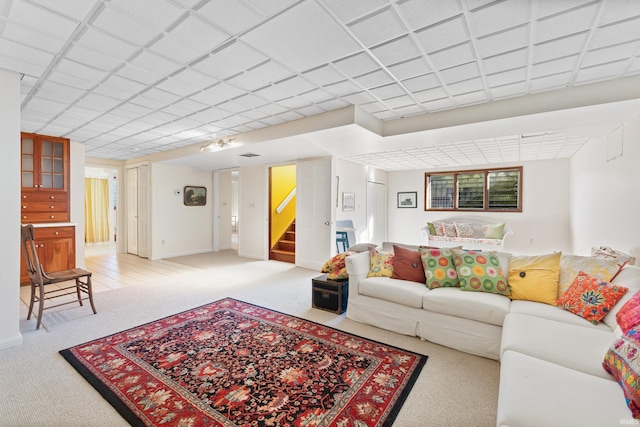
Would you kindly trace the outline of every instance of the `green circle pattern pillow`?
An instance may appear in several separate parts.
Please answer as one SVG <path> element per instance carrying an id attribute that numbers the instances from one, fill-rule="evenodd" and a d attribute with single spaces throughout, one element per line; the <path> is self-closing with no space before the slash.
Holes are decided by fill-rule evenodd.
<path id="1" fill-rule="evenodd" d="M 460 283 L 461 290 L 494 293 L 504 295 L 509 295 L 509 288 L 498 258 L 496 252 L 488 252 L 468 251 L 453 249 L 453 260 Z"/>
<path id="2" fill-rule="evenodd" d="M 451 249 L 445 248 L 425 248 L 421 247 L 419 250 L 423 266 L 425 271 L 426 282 L 427 288 L 432 289 L 442 287 L 459 287 L 459 282 L 457 272 L 453 260 L 453 253 Z"/>

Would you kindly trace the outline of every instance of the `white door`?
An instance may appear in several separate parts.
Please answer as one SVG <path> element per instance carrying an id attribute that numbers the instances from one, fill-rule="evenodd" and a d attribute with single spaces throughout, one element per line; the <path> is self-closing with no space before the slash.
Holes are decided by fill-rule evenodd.
<path id="1" fill-rule="evenodd" d="M 219 250 L 227 250 L 232 248 L 232 176 L 231 172 L 221 172 L 219 175 L 219 203 L 218 222 L 219 228 L 218 232 L 219 240 Z"/>
<path id="2" fill-rule="evenodd" d="M 335 196 L 335 190 L 333 174 L 333 162 L 330 158 L 317 160 L 298 162 L 296 170 L 296 266 L 319 270 L 326 260 L 330 258 L 335 248 L 335 209 L 331 203 Z"/>
<path id="3" fill-rule="evenodd" d="M 149 227 L 150 223 L 149 218 L 149 165 L 142 165 L 138 167 L 138 189 L 137 193 L 138 197 L 138 224 L 137 228 L 138 232 L 138 256 L 148 258 L 149 256 L 149 245 L 150 241 L 149 234 Z"/>
<path id="4" fill-rule="evenodd" d="M 367 226 L 369 237 L 369 242 L 381 245 L 386 239 L 387 205 L 386 186 L 382 183 L 367 181 Z"/>
<path id="5" fill-rule="evenodd" d="M 127 217 L 127 246 L 126 251 L 131 254 L 138 255 L 138 168 L 132 168 L 127 170 L 127 203 L 126 207 Z"/>

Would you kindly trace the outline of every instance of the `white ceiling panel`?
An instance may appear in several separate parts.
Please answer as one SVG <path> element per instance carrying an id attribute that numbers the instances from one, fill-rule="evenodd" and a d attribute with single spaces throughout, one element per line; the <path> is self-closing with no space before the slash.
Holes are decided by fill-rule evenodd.
<path id="1" fill-rule="evenodd" d="M 631 77 L 640 73 L 640 2 L 621 0 L 572 0 L 550 1 L 526 0 L 375 0 L 367 1 L 313 0 L 94 0 L 13 0 L 5 3 L 0 20 L 0 67 L 23 74 L 21 88 L 23 130 L 55 132 L 87 144 L 87 156 L 129 159 L 202 142 L 216 133 L 229 136 L 353 105 L 382 123 L 421 114 L 427 124 L 432 113 L 541 93 L 579 85 Z M 399 162 L 370 151 L 373 144 L 341 144 L 330 151 L 320 136 L 312 136 L 319 155 L 348 153 L 352 160 L 390 170 L 524 160 L 518 137 L 503 141 L 489 138 L 471 144 L 472 137 L 449 149 L 431 149 L 432 138 L 404 135 L 403 144 L 412 143 L 416 151 L 398 150 Z M 613 124 L 602 124 L 586 130 L 575 125 L 566 137 L 547 138 L 526 150 L 527 159 L 572 156 L 584 141 L 569 142 L 572 133 L 602 137 Z M 596 115 L 622 120 L 628 113 Z M 546 123 L 532 126 L 556 134 Z M 297 156 L 295 147 L 278 155 L 282 156 Z M 353 124 L 370 138 L 385 140 Z M 352 134 L 346 132 L 342 138 L 351 142 Z"/>

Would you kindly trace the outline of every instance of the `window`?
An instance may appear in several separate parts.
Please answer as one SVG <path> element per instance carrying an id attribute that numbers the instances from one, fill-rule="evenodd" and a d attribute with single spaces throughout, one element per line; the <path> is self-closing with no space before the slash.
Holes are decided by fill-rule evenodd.
<path id="1" fill-rule="evenodd" d="M 517 168 L 477 170 L 431 173 L 425 173 L 425 210 L 453 210 L 476 211 L 514 211 L 521 212 L 522 166 Z"/>

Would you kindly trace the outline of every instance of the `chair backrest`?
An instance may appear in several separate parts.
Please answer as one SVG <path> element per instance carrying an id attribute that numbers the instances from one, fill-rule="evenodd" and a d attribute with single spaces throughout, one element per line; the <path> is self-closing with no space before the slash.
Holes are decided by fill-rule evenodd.
<path id="1" fill-rule="evenodd" d="M 28 224 L 26 225 L 21 225 L 21 242 L 22 250 L 25 260 L 26 266 L 30 279 L 33 284 L 39 284 L 43 283 L 42 267 L 39 261 L 34 240 L 34 228 L 32 224 Z"/>

